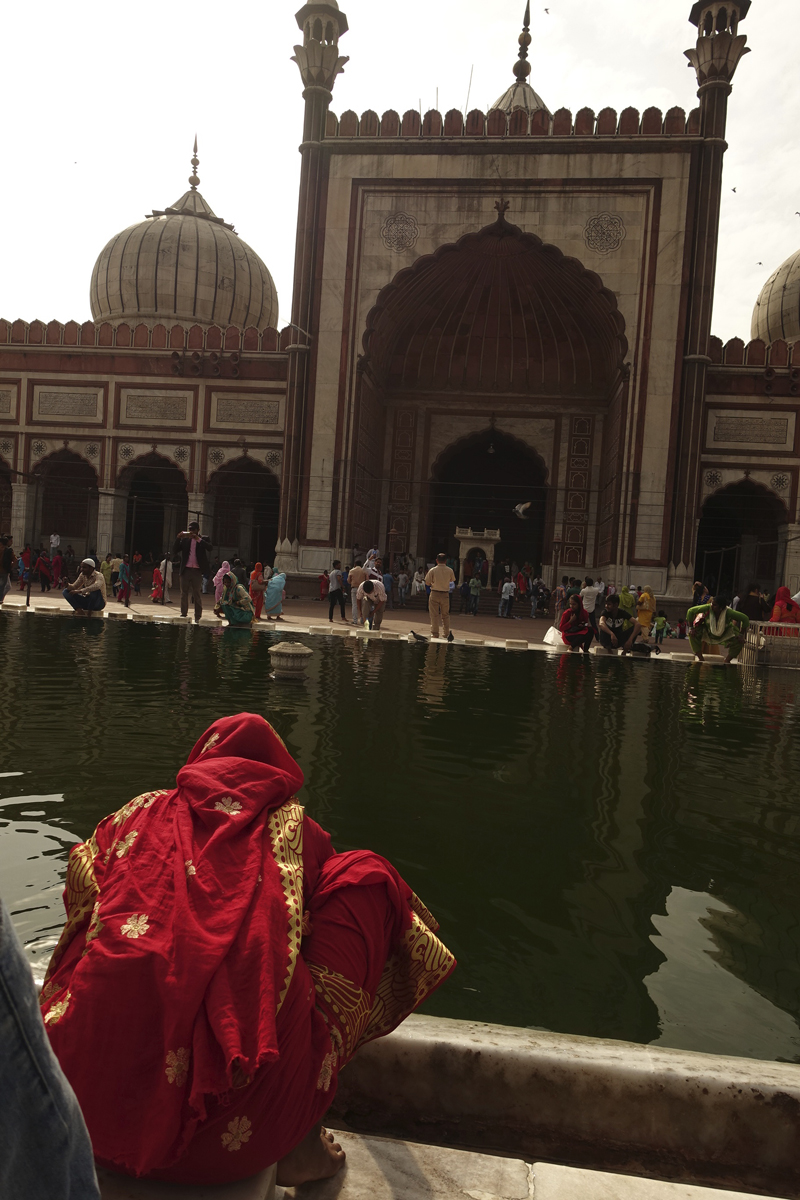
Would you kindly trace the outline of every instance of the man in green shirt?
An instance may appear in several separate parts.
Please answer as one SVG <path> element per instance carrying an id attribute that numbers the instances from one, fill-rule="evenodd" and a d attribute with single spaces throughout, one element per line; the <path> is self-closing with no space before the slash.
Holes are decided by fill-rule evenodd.
<path id="1" fill-rule="evenodd" d="M 472 615 L 477 615 L 480 596 L 482 591 L 482 582 L 480 576 L 474 573 L 469 582 L 469 590 L 470 594 L 469 601 L 469 613 Z"/>
<path id="2" fill-rule="evenodd" d="M 750 623 L 749 617 L 742 613 L 729 607 L 728 598 L 723 596 L 714 596 L 709 603 L 690 608 L 687 613 L 687 622 L 690 632 L 689 638 L 691 647 L 699 661 L 703 661 L 703 645 L 720 645 L 725 647 L 728 652 L 725 661 L 728 665 L 737 657 L 744 643 L 745 635 Z"/>

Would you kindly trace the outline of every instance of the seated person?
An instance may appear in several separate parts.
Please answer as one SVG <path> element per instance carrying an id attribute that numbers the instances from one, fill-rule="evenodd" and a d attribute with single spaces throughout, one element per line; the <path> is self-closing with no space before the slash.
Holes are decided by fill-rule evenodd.
<path id="1" fill-rule="evenodd" d="M 368 851 L 335 852 L 327 835 L 296 801 L 304 776 L 272 727 L 260 716 L 244 713 L 217 720 L 196 743 L 172 790 L 147 792 L 102 821 L 90 839 L 70 853 L 65 896 L 68 919 L 49 966 L 40 1001 L 51 1044 L 80 1102 L 98 1162 L 110 1171 L 185 1184 L 224 1184 L 252 1176 L 278 1162 L 277 1183 L 286 1187 L 335 1174 L 344 1154 L 320 1126 L 333 1099 L 340 1070 L 363 1044 L 391 1031 L 451 974 L 455 959 L 435 935 L 436 922 L 389 862 Z"/>
<path id="2" fill-rule="evenodd" d="M 568 645 L 571 653 L 580 650 L 587 654 L 594 636 L 594 632 L 589 623 L 589 616 L 584 607 L 579 593 L 575 592 L 569 598 L 567 606 L 561 618 L 559 627 L 564 643 Z"/>
<path id="3" fill-rule="evenodd" d="M 104 576 L 96 567 L 94 559 L 86 557 L 82 560 L 77 578 L 63 590 L 63 596 L 75 611 L 75 616 L 86 617 L 92 612 L 98 612 L 104 609 L 106 601 L 106 584 Z"/>
<path id="4" fill-rule="evenodd" d="M 599 639 L 602 646 L 610 651 L 621 647 L 623 654 L 630 653 L 637 639 L 641 637 L 641 629 L 638 623 L 632 619 L 629 612 L 621 608 L 618 595 L 612 594 L 606 598 L 605 604 L 599 620 Z"/>
<path id="5" fill-rule="evenodd" d="M 729 663 L 737 657 L 744 643 L 745 635 L 750 623 L 748 616 L 729 607 L 727 596 L 714 596 L 709 603 L 701 604 L 689 609 L 687 613 L 687 619 L 690 629 L 689 639 L 692 650 L 700 662 L 704 661 L 703 646 L 718 645 L 722 646 L 728 651 L 724 662 Z"/>

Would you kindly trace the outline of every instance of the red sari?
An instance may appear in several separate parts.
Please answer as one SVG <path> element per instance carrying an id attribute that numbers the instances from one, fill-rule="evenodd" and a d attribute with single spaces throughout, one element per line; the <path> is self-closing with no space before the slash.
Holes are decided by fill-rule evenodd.
<path id="1" fill-rule="evenodd" d="M 390 1031 L 450 974 L 455 960 L 435 935 L 436 923 L 390 864 L 370 852 L 335 853 L 327 834 L 305 814 L 295 797 L 304 775 L 272 729 L 260 716 L 243 714 L 218 720 L 196 744 L 172 791 L 145 793 L 102 822 L 91 838 L 70 853 L 65 899 L 68 919 L 46 977 L 40 1002 L 51 1042 L 81 1104 L 98 1161 L 115 1171 L 186 1183 L 221 1183 L 251 1176 L 284 1156 L 305 1137 L 333 1100 L 339 1071 L 363 1043 Z"/>
<path id="2" fill-rule="evenodd" d="M 769 623 L 776 623 L 800 625 L 800 606 L 792 599 L 789 587 L 783 586 L 776 591 L 775 602 L 772 613 L 769 619 Z M 771 630 L 767 629 L 766 632 L 774 636 L 797 637 L 800 633 L 799 629 L 779 629 Z"/>

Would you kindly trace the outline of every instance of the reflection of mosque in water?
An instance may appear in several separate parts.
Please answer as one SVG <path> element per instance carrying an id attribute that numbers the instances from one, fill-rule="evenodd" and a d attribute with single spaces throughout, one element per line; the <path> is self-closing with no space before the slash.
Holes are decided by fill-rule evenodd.
<path id="1" fill-rule="evenodd" d="M 273 561 L 306 588 L 335 559 L 372 544 L 423 563 L 441 548 L 454 555 L 456 526 L 500 530 L 499 557 L 529 562 L 550 581 L 554 568 L 650 585 L 661 595 L 685 600 L 698 573 L 716 590 L 783 581 L 800 588 L 798 389 L 800 322 L 797 254 L 770 277 L 757 300 L 749 342 L 713 338 L 711 320 L 728 96 L 746 41 L 738 30 L 751 2 L 699 0 L 691 7 L 698 103 L 696 108 L 552 111 L 529 83 L 531 33 L 525 24 L 511 84 L 487 111 L 330 112 L 348 18 L 331 0 L 313 0 L 297 14 L 303 43 L 295 48 L 305 105 L 292 320 L 278 333 L 278 301 L 267 266 L 200 194 L 195 151 L 188 192 L 110 240 L 97 259 L 91 281 L 92 322 L 0 321 L 0 527 L 11 526 L 17 543 L 45 539 L 54 526 L 82 554 L 90 544 L 103 553 L 133 537 L 141 550 L 159 553 L 190 514 L 199 514 L 220 553 Z"/>

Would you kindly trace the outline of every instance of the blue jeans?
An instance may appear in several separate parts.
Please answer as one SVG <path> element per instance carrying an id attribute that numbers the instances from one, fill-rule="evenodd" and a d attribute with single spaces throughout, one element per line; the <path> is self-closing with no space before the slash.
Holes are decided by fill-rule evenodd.
<path id="1" fill-rule="evenodd" d="M 28 1200 L 100 1200 L 89 1136 L 75 1096 L 60 1067 L 47 1039 L 38 1004 L 32 975 L 4 904 L 0 904 L 0 1109 L 0 1196 Z"/>
<path id="2" fill-rule="evenodd" d="M 73 608 L 91 611 L 101 611 L 105 606 L 100 590 L 95 590 L 84 596 L 75 594 L 64 588 L 62 595 Z"/>

